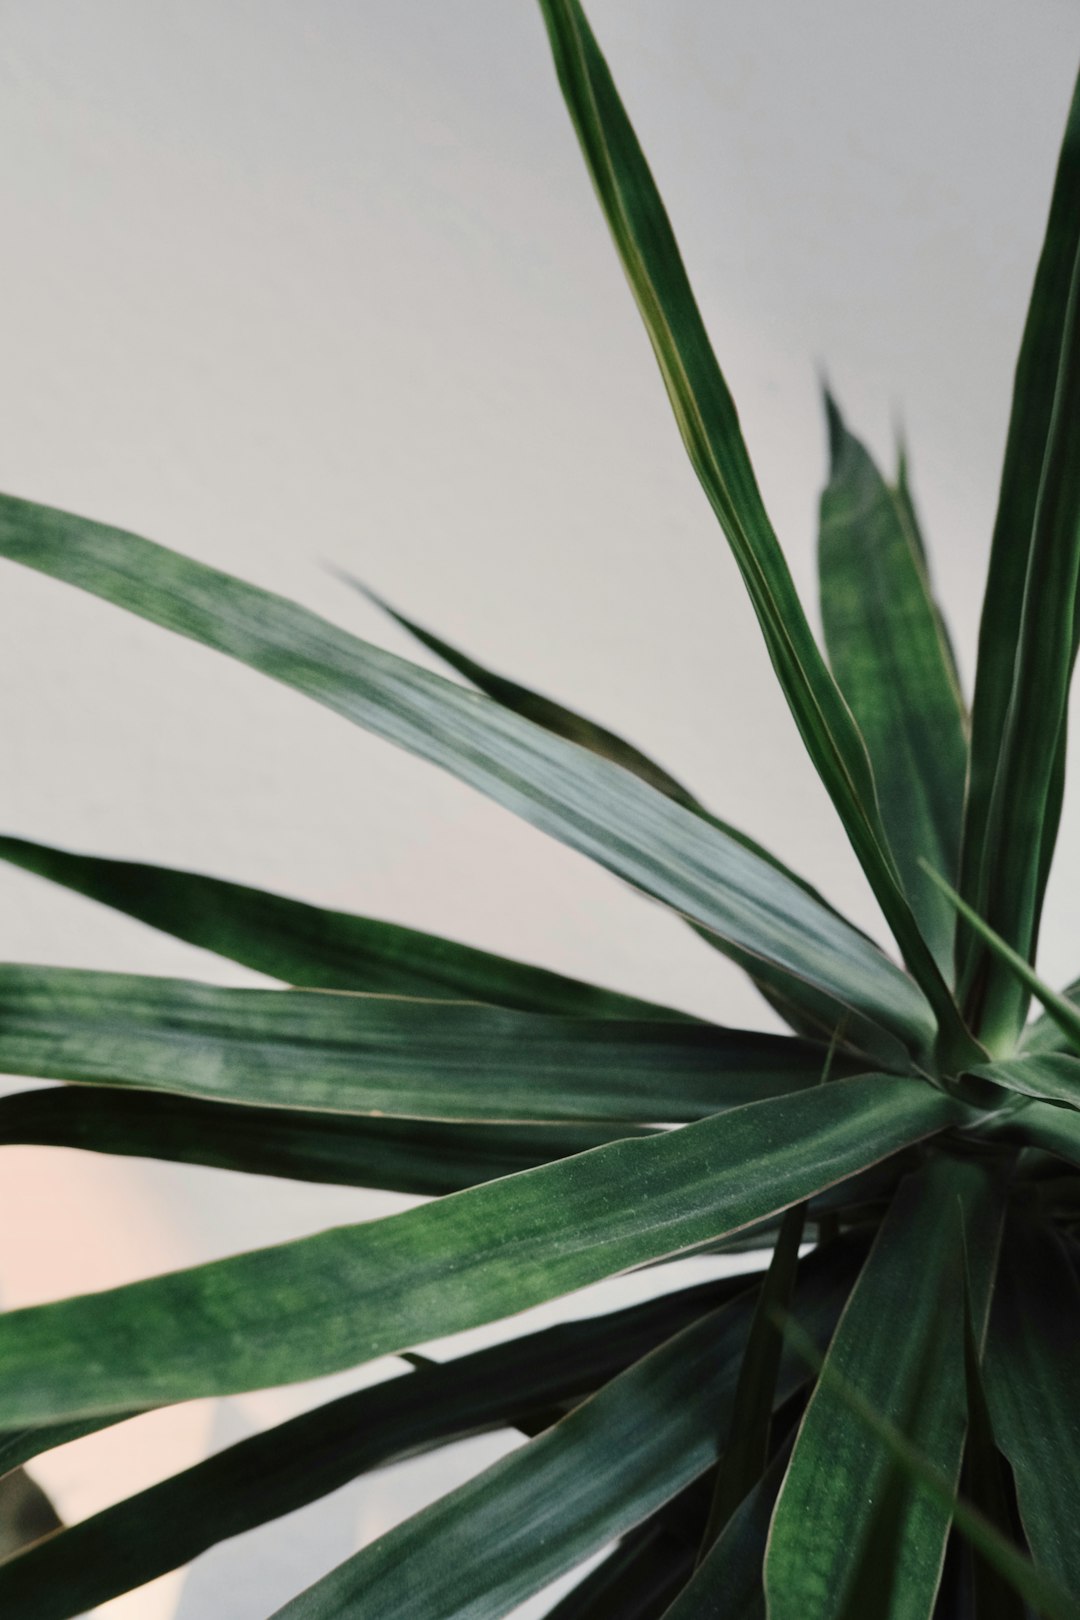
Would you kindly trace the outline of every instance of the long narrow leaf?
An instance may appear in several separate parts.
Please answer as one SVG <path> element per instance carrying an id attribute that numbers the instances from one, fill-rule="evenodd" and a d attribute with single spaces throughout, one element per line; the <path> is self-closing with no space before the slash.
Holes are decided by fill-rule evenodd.
<path id="1" fill-rule="evenodd" d="M 699 1552 L 699 1559 L 707 1555 L 740 1503 L 748 1496 L 764 1474 L 769 1458 L 776 1381 L 783 1348 L 782 1334 L 776 1320 L 777 1313 L 787 1313 L 796 1281 L 800 1245 L 805 1223 L 806 1205 L 797 1205 L 786 1212 L 766 1275 L 763 1281 L 742 1364 L 730 1428 L 720 1457 L 709 1512 Z"/>
<path id="2" fill-rule="evenodd" d="M 1048 1013 L 1043 1013 L 1025 1028 L 1019 1044 L 1024 1054 L 1073 1050 L 1073 1043 L 1060 1025 Z M 1075 980 L 1059 993 L 1059 998 L 1080 1011 L 1080 980 Z"/>
<path id="3" fill-rule="evenodd" d="M 718 1435 L 707 1414 L 731 1406 L 752 1306 L 747 1300 L 689 1329 L 617 1378 L 548 1432 L 385 1535 L 277 1612 L 282 1620 L 343 1620 L 364 1611 L 385 1620 L 493 1620 L 650 1514 L 703 1472 L 717 1456 Z M 827 1340 L 844 1294 L 834 1286 L 808 1292 L 796 1309 L 808 1314 L 818 1344 Z M 805 1375 L 796 1357 L 787 1355 L 780 1390 L 789 1395 Z"/>
<path id="4" fill-rule="evenodd" d="M 675 1603 L 662 1620 L 765 1620 L 766 1612 L 762 1573 L 769 1529 L 777 1497 L 790 1460 L 793 1436 L 783 1444 L 770 1466 L 729 1519 L 723 1531 Z"/>
<path id="5" fill-rule="evenodd" d="M 1056 379 L 1031 524 L 1010 691 L 984 823 L 966 835 L 973 862 L 972 839 L 980 837 L 978 877 L 967 876 L 966 897 L 1021 956 L 1033 958 L 1060 809 L 1068 695 L 1076 648 L 1076 601 L 1080 569 L 1080 252 L 1074 235 L 1069 287 L 1060 312 L 1060 353 L 1050 372 Z M 1027 1006 L 1026 990 L 980 943 L 964 960 L 964 997 L 992 1048 L 1013 1039 L 1022 1027 Z M 1070 181 L 1074 212 L 1080 202 L 1080 170 Z M 986 655 L 1000 659 L 1004 648 L 997 644 Z"/>
<path id="6" fill-rule="evenodd" d="M 789 1338 L 847 1409 L 880 1442 L 904 1476 L 931 1498 L 977 1551 L 1043 1620 L 1079 1620 L 1080 1602 L 1034 1564 L 972 1505 L 956 1495 L 955 1482 L 915 1445 L 895 1423 L 881 1414 L 856 1386 L 826 1364 L 798 1323 L 789 1323 Z"/>
<path id="7" fill-rule="evenodd" d="M 1076 1382 L 1076 1359 L 1080 1336 L 1080 1281 L 1056 1234 L 1049 1227 L 1011 1220 L 1002 1257 L 1000 1288 L 991 1321 L 985 1368 L 986 1389 L 997 1443 L 1012 1464 L 1022 1521 L 1035 1561 L 1073 1593 L 1080 1593 L 1080 1402 Z"/>
<path id="8" fill-rule="evenodd" d="M 566 1124 L 464 1125 L 224 1104 L 133 1089 L 63 1085 L 17 1093 L 0 1099 L 0 1145 L 32 1144 L 203 1165 L 231 1171 L 321 1183 L 383 1189 L 416 1195 L 439 1196 L 589 1150 L 613 1139 L 642 1134 L 633 1124 Z"/>
<path id="9" fill-rule="evenodd" d="M 826 1358 L 826 1365 L 907 1435 L 955 1487 L 960 1472 L 966 1423 L 963 1294 L 965 1238 L 974 1282 L 973 1312 L 979 1336 L 985 1331 L 1004 1210 L 1001 1184 L 976 1163 L 939 1158 L 906 1182 L 893 1202 Z M 811 1398 L 777 1505 L 765 1564 L 770 1620 L 832 1620 L 839 1615 L 871 1620 L 930 1614 L 939 1582 L 950 1520 L 940 1503 L 901 1478 L 888 1451 L 848 1409 L 833 1383 L 822 1379 Z M 882 1323 L 902 1324 L 902 1331 L 881 1332 Z"/>
<path id="10" fill-rule="evenodd" d="M 830 479 L 821 499 L 819 553 L 822 619 L 831 667 L 867 743 L 890 847 L 915 915 L 944 975 L 952 975 L 956 913 L 920 867 L 920 857 L 929 857 L 936 868 L 950 877 L 958 872 L 967 751 L 963 706 L 923 560 L 899 502 L 862 444 L 848 430 L 833 399 L 826 394 L 831 462 Z"/>
<path id="11" fill-rule="evenodd" d="M 745 1292 L 748 1279 L 735 1277 L 685 1290 L 609 1315 L 572 1322 L 441 1364 L 429 1363 L 413 1376 L 394 1379 L 340 1398 L 222 1450 L 206 1460 L 87 1519 L 18 1562 L 0 1566 L 0 1608 L 25 1620 L 76 1615 L 184 1564 L 212 1546 L 320 1498 L 364 1472 L 464 1437 L 520 1421 L 566 1400 L 579 1399 L 689 1325 Z"/>
<path id="12" fill-rule="evenodd" d="M 75 853 L 13 837 L 0 837 L 0 858 L 193 944 L 297 987 L 489 1002 L 526 1011 L 572 1014 L 592 1017 L 675 1018 L 683 1015 L 654 1004 L 399 925 L 320 908 L 290 898 L 190 872 Z"/>
<path id="13" fill-rule="evenodd" d="M 470 1004 L 300 991 L 225 988 L 164 978 L 9 965 L 0 967 L 0 1072 L 111 1085 L 130 1085 L 232 1103 L 440 1120 L 499 1121 L 597 1119 L 681 1122 L 818 1083 L 827 1051 L 790 1037 L 728 1030 L 697 1022 L 589 1020 Z"/>
<path id="14" fill-rule="evenodd" d="M 944 1094 L 914 1080 L 864 1076 L 750 1106 L 675 1131 L 621 1142 L 439 1200 L 378 1222 L 337 1228 L 306 1239 L 100 1293 L 12 1312 L 0 1318 L 0 1424 L 13 1426 L 304 1380 L 511 1314 L 615 1273 L 706 1244 L 772 1214 L 966 1117 Z"/>
<path id="15" fill-rule="evenodd" d="M 965 821 L 961 893 L 979 910 L 985 909 L 985 869 L 991 803 L 1012 694 L 1036 510 L 1054 402 L 1069 292 L 1080 236 L 1080 78 L 1068 113 L 1041 255 L 1035 277 L 1017 367 L 980 632 L 972 721 L 970 782 Z M 960 959 L 970 965 L 972 942 L 969 935 Z M 1051 845 L 1056 827 L 1047 828 Z"/>
<path id="16" fill-rule="evenodd" d="M 688 453 L 740 568 L 784 693 L 813 761 L 835 805 L 908 965 L 934 1006 L 948 1048 L 967 1049 L 968 1042 L 948 990 L 904 896 L 878 812 L 872 769 L 859 731 L 820 654 L 761 498 L 732 400 L 701 320 L 664 206 L 604 60 L 577 0 L 541 0 L 560 82 L 590 174 L 652 344 Z"/>
<path id="17" fill-rule="evenodd" d="M 619 764 L 703 818 L 789 878 L 827 909 L 835 909 L 808 883 L 744 833 L 712 815 L 676 780 L 619 736 L 538 693 L 498 675 L 406 617 L 361 585 L 356 586 L 426 647 L 498 703 L 551 731 Z M 875 1066 L 895 1067 L 898 1059 L 895 1042 L 880 1029 L 799 979 L 699 927 L 695 930 L 708 944 L 723 951 L 745 971 L 773 1007 L 797 1032 L 837 1039 L 844 1048 L 858 1050 L 877 1059 Z"/>
<path id="18" fill-rule="evenodd" d="M 516 716 L 487 699 L 362 642 L 304 609 L 124 532 L 9 497 L 0 497 L 0 554 L 78 586 L 168 628 L 215 648 L 310 696 L 353 722 L 454 774 L 539 827 L 740 948 L 771 961 L 921 1048 L 934 1038 L 930 1008 L 913 982 L 851 928 L 764 861 L 626 771 Z"/>
<path id="19" fill-rule="evenodd" d="M 928 867 L 928 871 L 942 891 L 1005 971 L 1036 997 L 1046 1010 L 1047 1015 L 1057 1026 L 1073 1050 L 1080 1050 L 1080 1010 L 1066 997 L 1055 992 L 1042 981 L 1026 960 L 971 907 Z"/>
<path id="20" fill-rule="evenodd" d="M 1068 1104 L 1075 1109 L 1080 1109 L 1080 1056 L 1063 1053 L 1025 1053 L 1013 1059 L 1002 1059 L 992 1064 L 979 1066 L 971 1072 L 1020 1094 L 1041 1100 Z"/>

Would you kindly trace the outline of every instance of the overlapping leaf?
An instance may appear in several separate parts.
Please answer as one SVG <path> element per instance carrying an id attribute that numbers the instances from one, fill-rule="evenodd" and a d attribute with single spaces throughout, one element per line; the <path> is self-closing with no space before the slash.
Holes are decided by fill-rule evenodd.
<path id="1" fill-rule="evenodd" d="M 1025 955 L 1033 950 L 1059 820 L 1063 783 L 1066 698 L 1076 647 L 1075 601 L 1080 532 L 1080 486 L 1076 390 L 1080 386 L 1075 281 L 1080 234 L 1080 84 L 1078 80 L 1067 122 L 1048 220 L 1019 357 L 981 627 L 972 723 L 971 778 L 964 836 L 963 896 Z M 967 934 L 961 959 L 966 997 L 1002 1041 L 1021 1026 L 1026 999 L 1018 987 L 989 961 L 981 945 Z"/>
<path id="2" fill-rule="evenodd" d="M 735 1277 L 683 1290 L 606 1316 L 571 1322 L 442 1364 L 430 1363 L 410 1377 L 393 1379 L 336 1400 L 222 1450 L 206 1460 L 95 1515 L 12 1564 L 0 1565 L 0 1608 L 28 1620 L 45 1620 L 81 1614 L 190 1560 L 213 1545 L 320 1498 L 364 1472 L 463 1437 L 520 1420 L 586 1394 L 664 1341 L 744 1292 L 751 1279 Z M 59 1434 L 52 1444 L 74 1436 Z"/>
<path id="3" fill-rule="evenodd" d="M 378 1222 L 334 1229 L 310 1238 L 96 1294 L 8 1313 L 0 1318 L 0 1425 L 30 1424 L 307 1379 L 516 1312 L 628 1268 L 699 1247 L 762 1219 L 966 1117 L 959 1105 L 918 1081 L 880 1076 L 840 1081 L 726 1113 L 676 1131 L 624 1141 L 442 1199 Z"/>
<path id="4" fill-rule="evenodd" d="M 360 585 L 360 589 L 427 648 L 498 703 L 541 726 L 619 764 L 707 821 L 802 887 L 814 899 L 831 910 L 835 910 L 814 888 L 746 834 L 715 817 L 681 784 L 624 739 L 549 698 L 497 674 L 395 610 L 381 598 Z M 843 1048 L 867 1054 L 877 1060 L 869 1066 L 895 1067 L 904 1061 L 893 1036 L 794 975 L 698 926 L 698 935 L 736 961 L 782 1018 L 797 1032 L 837 1041 Z"/>
<path id="5" fill-rule="evenodd" d="M 293 604 L 124 532 L 5 496 L 0 499 L 0 555 L 68 581 L 168 628 L 214 647 L 312 697 L 355 723 L 443 767 L 539 827 L 741 949 L 763 957 L 921 1048 L 933 1038 L 931 1011 L 918 988 L 863 937 L 766 862 L 626 771 L 466 690 L 366 644 Z"/>
<path id="6" fill-rule="evenodd" d="M 477 1000 L 529 1011 L 621 1018 L 680 1017 L 676 1011 L 399 925 L 320 908 L 290 898 L 198 874 L 145 864 L 93 857 L 13 837 L 0 837 L 0 858 L 193 944 L 298 987 L 457 1000 Z"/>
<path id="7" fill-rule="evenodd" d="M 645 1122 L 681 1122 L 820 1082 L 829 1052 L 791 1037 L 726 1030 L 704 1023 L 571 1018 L 471 1004 L 301 991 L 227 988 L 164 978 L 9 965 L 0 967 L 0 1071 L 32 1077 L 140 1087 L 232 1103 L 450 1121 L 489 1121 L 618 1119 Z"/>
<path id="8" fill-rule="evenodd" d="M 1080 1593 L 1080 1402 L 1076 1386 L 1076 1357 L 1080 1334 L 1080 1287 L 1075 1268 L 1055 1232 L 1016 1218 L 1010 1222 L 1002 1257 L 1001 1279 L 992 1316 L 986 1361 L 986 1387 L 996 1440 L 1012 1466 L 1022 1520 L 1035 1559 L 1072 1593 Z"/>
<path id="9" fill-rule="evenodd" d="M 541 0 L 561 85 L 593 182 L 653 347 L 688 453 L 740 567 L 784 693 L 815 765 L 833 801 L 903 953 L 935 1009 L 947 1048 L 968 1051 L 969 1045 L 945 983 L 904 896 L 878 812 L 873 776 L 865 745 L 842 696 L 821 657 L 760 496 L 732 400 L 701 320 L 665 209 L 603 57 L 576 0 Z"/>
<path id="10" fill-rule="evenodd" d="M 438 1196 L 586 1151 L 614 1139 L 643 1134 L 627 1122 L 566 1124 L 469 1125 L 229 1104 L 132 1089 L 64 1085 L 17 1093 L 0 1099 L 0 1145 L 31 1144 L 204 1165 L 220 1169 L 306 1181 L 383 1189 L 417 1195 Z"/>
<path id="11" fill-rule="evenodd" d="M 908 1437 L 955 1486 L 959 1476 L 966 1424 L 964 1340 L 964 1255 L 969 1255 L 974 1285 L 973 1312 L 979 1336 L 985 1331 L 1005 1206 L 999 1181 L 979 1164 L 941 1157 L 905 1183 L 891 1205 L 828 1354 L 825 1364 Z M 950 1520 L 941 1503 L 902 1478 L 887 1450 L 847 1407 L 834 1385 L 823 1377 L 811 1399 L 780 1494 L 770 1536 L 765 1575 L 771 1620 L 831 1620 L 839 1614 L 871 1620 L 930 1614 L 939 1581 Z"/>
<path id="12" fill-rule="evenodd" d="M 962 895 L 979 910 L 985 910 L 994 867 L 1005 851 L 999 838 L 991 838 L 991 812 L 1023 635 L 1023 614 L 1028 611 L 1028 638 L 1038 606 L 1034 598 L 1025 610 L 1025 595 L 1056 392 L 1067 308 L 1080 238 L 1080 78 L 1067 119 L 1048 220 L 1018 359 L 1009 425 L 980 630 L 972 718 L 972 772 L 963 839 Z M 1061 805 L 1061 769 L 1044 805 L 1042 826 L 1038 830 L 1041 881 L 1046 881 Z M 969 983 L 976 979 L 975 943 L 968 937 L 962 959 Z"/>
<path id="13" fill-rule="evenodd" d="M 863 445 L 848 430 L 833 399 L 826 395 L 831 463 L 829 481 L 821 500 L 819 551 L 822 620 L 832 670 L 864 737 L 872 763 L 885 831 L 912 909 L 944 975 L 952 975 L 956 915 L 919 863 L 924 857 L 950 879 L 958 870 L 967 754 L 966 723 L 955 671 L 929 584 L 927 568 L 900 498 L 885 482 Z"/>
<path id="14" fill-rule="evenodd" d="M 386 1620 L 448 1620 L 467 1613 L 471 1620 L 493 1620 L 654 1511 L 714 1462 L 719 1442 L 713 1415 L 722 1415 L 734 1398 L 740 1357 L 753 1307 L 751 1298 L 687 1330 L 612 1382 L 552 1429 L 382 1537 L 279 1611 L 281 1620 L 344 1620 L 362 1608 Z M 819 1343 L 825 1342 L 842 1305 L 845 1289 L 827 1281 L 828 1262 L 804 1290 L 797 1309 L 807 1313 Z M 782 1372 L 780 1391 L 787 1394 L 805 1378 L 805 1368 L 790 1354 Z"/>

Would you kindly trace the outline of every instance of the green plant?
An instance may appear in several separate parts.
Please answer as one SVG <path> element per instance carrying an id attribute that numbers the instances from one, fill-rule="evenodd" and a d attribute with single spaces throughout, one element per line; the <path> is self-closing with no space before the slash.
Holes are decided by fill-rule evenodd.
<path id="1" fill-rule="evenodd" d="M 231 990 L 151 978 L 11 966 L 0 969 L 0 1069 L 73 1083 L 0 1101 L 0 1139 L 185 1160 L 268 1174 L 449 1195 L 392 1218 L 0 1318 L 0 1468 L 158 1404 L 303 1380 L 495 1319 L 615 1273 L 693 1251 L 772 1251 L 732 1277 L 437 1365 L 414 1356 L 410 1373 L 270 1430 L 0 1565 L 2 1612 L 35 1620 L 74 1615 L 379 1464 L 496 1425 L 517 1426 L 531 1442 L 362 1552 L 278 1612 L 293 1619 L 496 1616 L 614 1541 L 617 1548 L 552 1612 L 562 1618 L 770 1614 L 771 1620 L 1080 1613 L 1080 1406 L 1072 1370 L 1080 1332 L 1080 1017 L 1030 971 L 1059 818 L 1080 551 L 1080 91 L 1074 99 L 1019 361 L 969 723 L 903 468 L 889 484 L 829 402 L 830 478 L 822 500 L 820 553 L 827 666 L 800 606 L 649 172 L 577 0 L 542 0 L 560 81 L 694 466 L 741 568 L 784 693 L 904 957 L 901 969 L 808 886 L 620 738 L 479 666 L 412 625 L 475 689 L 443 681 L 277 598 L 118 530 L 9 497 L 0 500 L 0 552 L 243 661 L 458 776 L 680 914 L 747 971 L 793 1034 L 737 1032 L 407 930 L 201 877 L 2 840 L 4 858 L 302 990 Z M 1051 1014 L 1026 1022 L 1033 987 Z"/>

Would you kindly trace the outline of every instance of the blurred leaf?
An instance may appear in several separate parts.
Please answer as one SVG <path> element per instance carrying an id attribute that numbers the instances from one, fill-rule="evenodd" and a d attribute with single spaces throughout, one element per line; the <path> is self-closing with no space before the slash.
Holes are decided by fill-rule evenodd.
<path id="1" fill-rule="evenodd" d="M 891 490 L 896 500 L 901 520 L 905 527 L 909 540 L 924 568 L 928 568 L 928 553 L 910 482 L 907 447 L 901 435 L 898 446 L 896 480 Z M 936 600 L 932 600 L 941 647 L 947 662 L 951 684 L 962 697 L 962 683 L 946 620 Z M 965 709 L 965 733 L 968 728 Z"/>
<path id="2" fill-rule="evenodd" d="M 903 1432 L 955 1489 L 960 1471 L 967 1419 L 964 1354 L 964 1237 L 973 1273 L 973 1315 L 980 1334 L 988 1312 L 1004 1208 L 1001 1184 L 978 1163 L 938 1157 L 904 1183 L 892 1203 L 825 1361 L 835 1378 L 821 1378 L 811 1398 L 778 1501 L 770 1536 L 765 1578 L 771 1620 L 888 1620 L 931 1615 L 951 1519 L 939 1500 L 911 1483 L 877 1433 L 869 1430 L 844 1397 L 840 1380 Z"/>
<path id="3" fill-rule="evenodd" d="M 627 1123 L 464 1125 L 213 1103 L 159 1093 L 105 1087 L 53 1086 L 0 1098 L 0 1144 L 33 1144 L 196 1164 L 251 1174 L 437 1196 L 583 1152 L 614 1139 L 644 1134 Z"/>
<path id="4" fill-rule="evenodd" d="M 0 1476 L 0 1562 L 55 1534 L 62 1527 L 62 1523 L 51 1501 L 39 1484 L 21 1467 Z"/>
<path id="5" fill-rule="evenodd" d="M 363 1473 L 464 1437 L 517 1423 L 539 1409 L 584 1395 L 702 1317 L 741 1295 L 754 1279 L 736 1276 L 677 1292 L 609 1315 L 574 1321 L 441 1364 L 429 1362 L 415 1375 L 390 1379 L 331 1402 L 228 1447 L 200 1463 L 77 1524 L 47 1546 L 0 1569 L 0 1604 L 23 1620 L 76 1615 L 176 1568 L 217 1543 L 313 1502 Z M 840 1279 L 851 1255 L 826 1275 Z"/>
<path id="6" fill-rule="evenodd" d="M 965 1051 L 969 1044 L 950 994 L 905 899 L 879 814 L 871 764 L 856 724 L 817 647 L 758 490 L 733 401 L 709 343 L 664 206 L 598 46 L 577 0 L 541 0 L 559 80 L 591 177 L 645 325 L 689 456 L 739 565 L 781 685 L 812 760 L 835 806 L 908 965 L 934 1007 L 947 1047 Z"/>
<path id="7" fill-rule="evenodd" d="M 1001 842 L 990 835 L 991 810 L 1022 639 L 1022 611 L 1034 539 L 1035 518 L 1046 458 L 1071 284 L 1080 238 L 1080 82 L 1078 78 L 1066 124 L 1041 255 L 1036 274 L 1018 361 L 980 631 L 972 723 L 970 781 L 965 823 L 961 893 L 979 912 L 986 909 L 989 864 Z M 1050 796 L 1045 825 L 1036 829 L 1036 846 L 1047 843 L 1052 852 L 1059 807 Z M 958 959 L 970 979 L 977 942 L 968 937 Z M 1039 849 L 1044 880 L 1050 853 Z"/>
<path id="8" fill-rule="evenodd" d="M 315 907 L 282 896 L 188 872 L 79 854 L 11 837 L 0 837 L 0 859 L 46 878 L 176 937 L 290 984 L 311 989 L 346 990 L 451 1000 L 479 1000 L 522 1010 L 600 1017 L 682 1017 L 678 1012 L 402 926 Z"/>
<path id="9" fill-rule="evenodd" d="M 1001 1276 L 991 1320 L 985 1367 L 987 1395 L 997 1443 L 1012 1465 L 1023 1527 L 1037 1563 L 1072 1593 L 1080 1593 L 1080 1394 L 1077 1387 L 1077 1352 L 1080 1345 L 1080 1281 L 1059 1237 L 1048 1227 L 1016 1218 L 1009 1221 L 1001 1262 Z"/>
<path id="10" fill-rule="evenodd" d="M 818 1083 L 828 1051 L 787 1036 L 726 1030 L 700 1022 L 590 1020 L 471 1004 L 301 991 L 226 988 L 158 977 L 9 965 L 0 967 L 0 1071 L 32 1077 L 157 1089 L 210 1100 L 322 1111 L 464 1121 L 608 1119 L 681 1122 Z"/>
<path id="11" fill-rule="evenodd" d="M 928 856 L 937 869 L 950 876 L 957 874 L 967 754 L 963 704 L 922 556 L 897 497 L 886 484 L 863 445 L 849 432 L 832 397 L 826 394 L 831 464 L 829 482 L 821 498 L 819 545 L 822 620 L 832 670 L 866 741 L 889 845 L 916 918 L 945 976 L 952 976 L 956 915 L 920 865 L 920 857 Z"/>
<path id="12" fill-rule="evenodd" d="M 673 1132 L 615 1143 L 395 1215 L 122 1287 L 0 1315 L 0 1423 L 12 1426 L 306 1380 L 515 1313 L 629 1268 L 703 1245 L 779 1211 L 966 1116 L 963 1109 L 926 1084 L 888 1077 L 862 1077 L 737 1109 Z"/>
<path id="13" fill-rule="evenodd" d="M 9 497 L 0 497 L 0 554 L 80 587 L 235 658 L 312 697 L 355 723 L 444 768 L 537 826 L 743 950 L 763 956 L 920 1048 L 933 1040 L 933 1021 L 925 999 L 912 981 L 854 930 L 781 873 L 711 825 L 610 762 L 549 733 L 492 702 L 353 637 L 296 605 L 121 531 Z"/>
<path id="14" fill-rule="evenodd" d="M 615 1379 L 556 1426 L 384 1535 L 278 1611 L 282 1620 L 337 1620 L 363 1612 L 388 1620 L 446 1620 L 467 1614 L 471 1620 L 494 1620 L 649 1515 L 707 1469 L 716 1458 L 720 1435 L 715 1419 L 734 1399 L 741 1355 L 753 1309 L 751 1297 L 694 1326 Z M 842 1306 L 845 1287 L 823 1281 L 801 1292 L 797 1308 L 818 1344 L 826 1342 Z M 786 1356 L 780 1394 L 790 1394 L 806 1376 L 797 1356 Z"/>
<path id="15" fill-rule="evenodd" d="M 335 570 L 338 576 L 364 596 L 440 660 L 501 706 L 530 720 L 542 728 L 613 761 L 676 802 L 702 815 L 708 815 L 701 803 L 682 784 L 633 745 L 615 733 L 539 693 L 494 672 L 395 609 L 388 601 L 346 572 Z M 768 859 L 763 849 L 720 822 L 727 833 Z M 774 861 L 789 876 L 795 876 Z"/>

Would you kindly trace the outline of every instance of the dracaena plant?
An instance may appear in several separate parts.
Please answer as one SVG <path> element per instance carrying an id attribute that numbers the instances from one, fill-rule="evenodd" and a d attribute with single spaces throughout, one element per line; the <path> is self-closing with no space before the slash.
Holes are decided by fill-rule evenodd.
<path id="1" fill-rule="evenodd" d="M 5 859 L 293 987 L 254 989 L 18 965 L 0 971 L 0 1071 L 63 1082 L 0 1101 L 0 1140 L 195 1162 L 236 1171 L 432 1194 L 406 1213 L 0 1318 L 0 1467 L 159 1405 L 306 1380 L 392 1353 L 409 1360 L 401 1376 L 272 1428 L 0 1565 L 0 1609 L 23 1620 L 72 1617 L 387 1462 L 499 1425 L 529 1436 L 514 1452 L 363 1550 L 277 1611 L 291 1620 L 444 1620 L 498 1616 L 605 1549 L 604 1559 L 549 1611 L 560 1619 L 713 1616 L 808 1620 L 1076 1614 L 1080 1585 L 1080 1057 L 1080 1013 L 1035 980 L 1032 965 L 1061 806 L 1080 545 L 1080 97 L 1073 102 L 1019 359 L 969 718 L 904 471 L 885 478 L 832 404 L 819 542 L 825 651 L 815 641 L 760 496 L 732 400 L 697 310 L 666 214 L 602 56 L 576 0 L 543 0 L 559 81 L 696 473 L 741 569 L 783 692 L 895 938 L 901 966 L 802 880 L 625 741 L 401 621 L 470 684 L 438 677 L 280 599 L 125 532 L 11 497 L 0 502 L 0 553 L 232 656 L 457 776 L 678 914 L 748 973 L 791 1033 L 746 1033 L 392 925 L 208 878 L 4 839 Z M 412 1348 L 679 1254 L 745 1253 L 737 1274 L 688 1288 L 439 1363 Z M 1029 1021 L 1032 991 L 1049 1011 Z"/>

